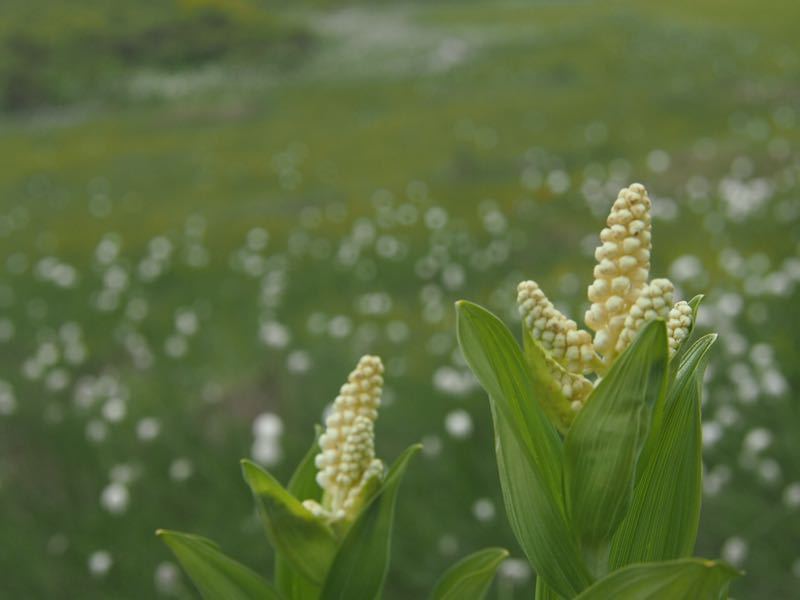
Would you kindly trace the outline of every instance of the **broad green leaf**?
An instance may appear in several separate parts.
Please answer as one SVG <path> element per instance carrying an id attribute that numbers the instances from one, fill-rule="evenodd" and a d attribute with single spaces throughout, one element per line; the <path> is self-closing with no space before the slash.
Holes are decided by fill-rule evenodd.
<path id="1" fill-rule="evenodd" d="M 242 467 L 244 478 L 252 490 L 258 510 L 270 541 L 292 570 L 302 575 L 314 583 L 319 584 L 324 580 L 339 544 L 330 528 L 314 516 L 271 475 L 251 461 L 243 460 Z"/>
<path id="2" fill-rule="evenodd" d="M 320 596 L 320 600 L 371 600 L 380 598 L 389 563 L 391 540 L 396 500 L 400 484 L 410 458 L 421 449 L 421 445 L 414 445 L 405 450 L 389 470 L 382 486 L 369 501 L 349 529 L 334 560 Z"/>
<path id="3" fill-rule="evenodd" d="M 199 536 L 158 529 L 157 534 L 170 548 L 205 600 L 280 600 L 281 596 L 269 582 L 253 571 L 222 553 L 215 543 Z"/>
<path id="4" fill-rule="evenodd" d="M 666 395 L 663 421 L 661 426 L 648 441 L 649 453 L 643 453 L 641 475 L 637 481 L 631 506 L 613 540 L 610 561 L 611 567 L 616 568 L 633 563 L 666 560 L 691 556 L 694 547 L 699 521 L 702 491 L 701 388 L 708 350 L 716 339 L 716 335 L 707 335 L 697 341 L 686 353 L 678 368 L 677 374 Z"/>
<path id="5" fill-rule="evenodd" d="M 498 567 L 508 555 L 507 550 L 500 548 L 487 548 L 472 554 L 459 561 L 444 573 L 437 583 L 431 595 L 432 600 L 483 600 L 492 582 Z"/>
<path id="6" fill-rule="evenodd" d="M 290 494 L 299 500 L 320 500 L 322 492 L 316 481 L 317 470 L 315 464 L 315 458 L 319 450 L 318 439 L 322 430 L 320 425 L 316 426 L 314 441 L 295 470 L 290 480 L 287 488 Z M 274 576 L 276 585 L 280 592 L 290 600 L 305 600 L 317 597 L 319 593 L 319 585 L 313 583 L 293 569 L 280 552 L 276 550 L 275 557 Z"/>
<path id="7" fill-rule="evenodd" d="M 562 451 L 560 438 L 541 408 L 537 398 L 548 393 L 547 381 L 531 378 L 525 360 L 512 334 L 498 318 L 479 306 L 461 300 L 457 305 L 458 338 L 466 361 L 488 394 L 495 428 L 495 441 L 499 474 L 506 509 L 512 529 L 526 555 L 538 574 L 563 596 L 572 597 L 592 581 L 582 562 L 575 539 L 568 526 L 563 506 L 561 469 Z"/>
<path id="8" fill-rule="evenodd" d="M 656 320 L 645 325 L 632 344 L 613 364 L 610 370 L 590 396 L 571 427 L 564 444 L 565 493 L 572 526 L 579 538 L 582 550 L 591 572 L 598 576 L 605 574 L 611 537 L 627 512 L 632 498 L 638 457 L 644 443 L 653 405 L 663 392 L 666 379 L 668 357 L 666 327 L 664 321 Z"/>
<path id="9" fill-rule="evenodd" d="M 535 600 L 563 600 L 563 597 L 558 594 L 549 587 L 542 577 L 536 577 L 535 596 Z"/>
<path id="10" fill-rule="evenodd" d="M 673 600 L 679 599 L 694 600 L 720 600 L 727 597 L 727 592 L 730 581 L 742 573 L 722 562 L 693 558 L 661 562 L 632 565 L 613 572 L 593 585 L 578 596 L 576 600 Z"/>

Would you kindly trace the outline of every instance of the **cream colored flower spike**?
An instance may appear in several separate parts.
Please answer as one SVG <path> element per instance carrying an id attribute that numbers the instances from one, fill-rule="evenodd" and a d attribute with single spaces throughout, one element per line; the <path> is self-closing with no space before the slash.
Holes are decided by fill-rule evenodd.
<path id="1" fill-rule="evenodd" d="M 683 341 L 688 336 L 692 323 L 692 310 L 688 303 L 684 301 L 679 301 L 670 310 L 667 322 L 667 328 L 670 357 L 674 356 Z"/>
<path id="2" fill-rule="evenodd" d="M 383 364 L 378 356 L 363 356 L 333 403 L 333 409 L 326 420 L 326 429 L 319 439 L 320 452 L 316 457 L 315 463 L 318 469 L 317 481 L 324 492 L 322 507 L 312 500 L 303 503 L 314 514 L 336 519 L 352 516 L 351 511 L 356 508 L 356 501 L 369 479 L 382 476 L 383 468 L 382 462 L 374 458 L 374 423 L 378 414 L 377 410 L 380 403 L 383 383 Z"/>
<path id="3" fill-rule="evenodd" d="M 674 286 L 667 278 L 655 279 L 645 286 L 631 308 L 625 320 L 623 328 L 618 338 L 615 350 L 617 354 L 621 353 L 633 340 L 644 324 L 658 318 L 667 319 L 673 302 L 674 292 Z"/>
<path id="4" fill-rule="evenodd" d="M 555 360 L 569 371 L 578 374 L 591 371 L 596 358 L 592 342 L 591 334 L 584 330 L 579 330 L 575 321 L 569 319 L 554 307 L 535 281 L 523 281 L 518 286 L 517 300 L 519 313 L 529 332 L 550 354 Z"/>
<path id="5" fill-rule="evenodd" d="M 573 413 L 579 410 L 593 389 L 593 384 L 581 374 L 592 370 L 598 360 L 593 349 L 591 335 L 583 330 L 578 330 L 576 323 L 569 319 L 554 307 L 535 281 L 523 281 L 518 286 L 517 300 L 519 313 L 525 325 L 525 329 L 541 346 L 545 351 L 548 370 L 564 396 L 569 402 Z M 568 427 L 574 415 L 561 412 L 558 416 L 564 427 Z"/>
<path id="6" fill-rule="evenodd" d="M 651 202 L 644 187 L 640 184 L 633 184 L 628 188 L 622 189 L 613 205 L 607 220 L 607 226 L 600 233 L 601 244 L 595 251 L 596 265 L 594 271 L 594 280 L 588 289 L 588 297 L 592 304 L 585 316 L 586 324 L 595 331 L 594 342 L 595 350 L 602 355 L 605 364 L 610 365 L 614 358 L 618 338 L 624 326 L 627 315 L 648 280 L 650 264 L 651 240 Z"/>

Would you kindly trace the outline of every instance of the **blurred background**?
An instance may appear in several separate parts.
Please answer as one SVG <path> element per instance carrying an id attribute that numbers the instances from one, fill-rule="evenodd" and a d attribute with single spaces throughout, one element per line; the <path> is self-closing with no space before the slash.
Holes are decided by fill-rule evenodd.
<path id="1" fill-rule="evenodd" d="M 85 0 L 3 0 L 0 11 L 0 598 L 193 598 L 193 590 L 153 531 L 164 526 L 210 536 L 236 558 L 269 575 L 271 557 L 237 463 L 252 456 L 285 480 L 311 441 L 314 426 L 362 352 L 378 353 L 386 362 L 386 402 L 378 423 L 378 454 L 389 462 L 416 440 L 425 444 L 401 491 L 387 599 L 422 598 L 440 572 L 458 557 L 488 545 L 507 545 L 516 558 L 503 565 L 498 597 L 530 597 L 533 578 L 507 527 L 499 494 L 488 405 L 455 348 L 453 301 L 465 297 L 491 307 L 516 329 L 515 285 L 534 277 L 562 309 L 581 320 L 599 230 L 619 189 L 636 180 L 646 184 L 655 203 L 653 274 L 673 278 L 685 299 L 706 291 L 700 329 L 718 331 L 704 407 L 705 497 L 697 554 L 724 558 L 749 572 L 732 589 L 736 598 L 791 598 L 800 579 L 800 414 L 792 393 L 800 384 L 800 41 L 800 4 L 778 0 L 679 0 L 667 3 L 571 1 L 449 1 Z"/>

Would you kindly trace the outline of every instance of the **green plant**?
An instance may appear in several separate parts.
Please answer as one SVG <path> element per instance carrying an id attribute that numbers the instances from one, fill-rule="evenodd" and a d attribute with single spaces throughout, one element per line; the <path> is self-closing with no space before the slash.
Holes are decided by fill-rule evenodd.
<path id="1" fill-rule="evenodd" d="M 274 583 L 227 556 L 211 541 L 194 535 L 162 530 L 157 533 L 171 549 L 204 598 L 208 600 L 334 600 L 380 598 L 388 566 L 396 499 L 408 462 L 422 446 L 414 445 L 405 450 L 388 470 L 375 456 L 373 427 L 381 397 L 383 367 L 379 357 L 364 356 L 341 389 L 326 420 L 325 432 L 318 430 L 316 439 L 285 488 L 270 474 L 251 461 L 242 460 L 243 476 L 251 489 L 268 538 L 275 550 Z M 432 591 L 432 599 L 482 598 L 507 552 L 498 548 L 489 548 L 468 556 L 445 573 Z"/>
<path id="2" fill-rule="evenodd" d="M 558 311 L 533 280 L 518 285 L 518 305 L 523 324 L 523 349 L 496 315 L 464 300 L 457 303 L 458 339 L 466 361 L 489 396 L 502 491 L 511 527 L 537 575 L 536 596 L 539 600 L 616 598 L 634 600 L 717 599 L 726 597 L 729 583 L 739 572 L 725 563 L 691 557 L 698 528 L 701 498 L 701 386 L 707 355 L 716 336 L 709 333 L 688 346 L 702 297 L 673 303 L 674 287 L 668 279 L 650 279 L 651 203 L 643 186 L 635 184 L 621 191 L 602 231 L 585 320 L 594 336 Z M 421 446 L 410 446 L 387 472 L 375 455 L 373 426 L 381 399 L 383 366 L 378 357 L 364 356 L 341 389 L 325 424 L 286 488 L 252 461 L 242 461 L 243 472 L 276 555 L 274 585 L 221 553 L 209 540 L 162 530 L 161 534 L 205 598 L 379 599 L 388 567 L 395 501 L 408 461 Z M 433 590 L 433 598 L 482 598 L 507 552 L 489 548 L 468 557 L 448 570 Z"/>
<path id="3" fill-rule="evenodd" d="M 621 191 L 602 232 L 585 321 L 595 332 L 593 337 L 557 310 L 534 282 L 522 282 L 517 299 L 523 322 L 523 350 L 505 325 L 487 310 L 462 300 L 457 305 L 458 339 L 467 362 L 489 396 L 494 425 L 498 467 L 507 514 L 513 530 L 537 575 L 537 599 L 714 599 L 726 597 L 728 584 L 738 571 L 721 562 L 691 558 L 697 532 L 701 498 L 701 385 L 707 354 L 716 336 L 707 334 L 686 348 L 701 298 L 672 305 L 673 285 L 663 278 L 648 282 L 651 245 L 650 201 L 643 186 L 636 184 Z"/>

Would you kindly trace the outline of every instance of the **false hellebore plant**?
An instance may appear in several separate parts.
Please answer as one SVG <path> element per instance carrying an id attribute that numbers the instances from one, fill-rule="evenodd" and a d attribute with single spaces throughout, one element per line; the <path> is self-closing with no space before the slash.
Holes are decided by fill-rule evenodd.
<path id="1" fill-rule="evenodd" d="M 622 190 L 614 203 L 595 254 L 594 280 L 588 288 L 589 308 L 584 318 L 593 335 L 557 310 L 534 281 L 525 281 L 518 286 L 518 306 L 522 321 L 523 349 L 499 319 L 479 306 L 461 300 L 457 305 L 458 337 L 464 357 L 489 396 L 494 425 L 497 462 L 506 511 L 517 540 L 537 574 L 536 599 L 708 600 L 726 598 L 729 581 L 739 573 L 722 562 L 691 558 L 697 532 L 701 500 L 701 388 L 707 353 L 716 336 L 709 334 L 688 345 L 701 296 L 673 304 L 674 287 L 667 279 L 649 279 L 651 240 L 650 200 L 643 186 L 636 184 Z"/>
<path id="2" fill-rule="evenodd" d="M 388 470 L 375 456 L 373 427 L 378 414 L 383 384 L 383 365 L 377 356 L 363 356 L 341 389 L 326 420 L 326 426 L 299 465 L 285 488 L 272 476 L 251 461 L 242 460 L 243 476 L 251 489 L 268 538 L 275 550 L 274 585 L 252 570 L 228 557 L 211 541 L 197 536 L 162 530 L 157 532 L 172 550 L 189 576 L 206 600 L 369 600 L 380 598 L 388 565 L 396 498 L 408 461 L 422 446 L 410 446 Z M 501 548 L 488 548 L 462 559 L 443 575 L 431 593 L 432 600 L 480 599 L 486 594 L 497 568 L 508 554 Z"/>

